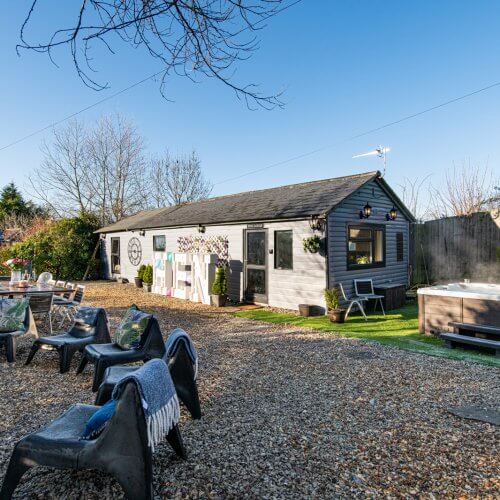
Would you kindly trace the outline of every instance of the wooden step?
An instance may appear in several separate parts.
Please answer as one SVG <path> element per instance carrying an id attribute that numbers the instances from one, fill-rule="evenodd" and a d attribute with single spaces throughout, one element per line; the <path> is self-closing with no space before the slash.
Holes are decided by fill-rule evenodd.
<path id="1" fill-rule="evenodd" d="M 457 345 L 463 345 L 465 344 L 480 347 L 492 349 L 494 350 L 497 357 L 500 357 L 500 341 L 480 338 L 452 333 L 441 333 L 440 336 L 445 342 L 447 347 L 453 348 Z"/>
<path id="2" fill-rule="evenodd" d="M 468 323 L 454 322 L 453 321 L 448 323 L 449 326 L 454 328 L 455 333 L 466 333 L 472 334 L 479 333 L 487 335 L 500 340 L 500 328 L 498 327 L 487 325 L 480 325 Z"/>

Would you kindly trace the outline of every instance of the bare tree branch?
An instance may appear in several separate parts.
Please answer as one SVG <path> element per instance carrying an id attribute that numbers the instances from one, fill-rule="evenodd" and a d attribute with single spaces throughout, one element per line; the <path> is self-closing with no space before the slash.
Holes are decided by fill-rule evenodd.
<path id="1" fill-rule="evenodd" d="M 239 61 L 247 60 L 259 46 L 255 33 L 264 27 L 265 21 L 302 0 L 81 0 L 72 26 L 57 29 L 43 42 L 28 41 L 27 29 L 32 23 L 36 13 L 44 8 L 40 6 L 38 0 L 32 0 L 31 6 L 20 30 L 20 42 L 16 50 L 25 49 L 48 54 L 53 62 L 52 52 L 59 47 L 68 47 L 77 73 L 86 85 L 97 90 L 107 88 L 107 84 L 97 82 L 92 75 L 95 71 L 91 65 L 92 59 L 90 54 L 95 42 L 101 42 L 113 54 L 113 35 L 118 35 L 121 40 L 135 47 L 143 47 L 154 58 L 160 61 L 164 69 L 160 87 L 162 94 L 166 77 L 172 74 L 184 76 L 196 81 L 198 76 L 212 77 L 228 86 L 251 108 L 256 105 L 268 109 L 282 106 L 281 93 L 262 94 L 254 83 L 244 84 L 234 82 L 231 70 Z"/>
<path id="2" fill-rule="evenodd" d="M 431 201 L 430 216 L 434 218 L 453 216 L 464 216 L 498 207 L 499 201 L 498 180 L 488 166 L 473 166 L 470 161 L 459 167 L 454 166 L 446 172 L 446 180 L 444 185 L 440 190 L 431 186 Z"/>

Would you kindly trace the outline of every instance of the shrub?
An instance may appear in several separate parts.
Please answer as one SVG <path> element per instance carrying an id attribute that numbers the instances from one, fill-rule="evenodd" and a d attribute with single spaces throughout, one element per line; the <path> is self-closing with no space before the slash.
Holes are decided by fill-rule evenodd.
<path id="1" fill-rule="evenodd" d="M 98 241 L 98 235 L 93 233 L 99 226 L 98 219 L 91 215 L 82 215 L 78 217 L 61 219 L 45 226 L 37 232 L 24 240 L 11 246 L 9 250 L 11 255 L 31 261 L 33 268 L 38 274 L 45 271 L 51 272 L 57 279 L 68 280 L 77 280 L 82 279 L 93 253 L 95 247 Z"/>
<path id="2" fill-rule="evenodd" d="M 142 279 L 145 284 L 152 284 L 153 282 L 153 269 L 152 265 L 145 265 L 144 268 L 142 275 Z"/>
<path id="3" fill-rule="evenodd" d="M 138 269 L 137 273 L 137 277 L 142 280 L 144 281 L 143 277 L 144 273 L 145 270 L 147 266 L 145 264 L 141 264 Z"/>
<path id="4" fill-rule="evenodd" d="M 324 294 L 324 296 L 328 311 L 329 310 L 335 310 L 340 308 L 339 292 L 337 288 L 333 288 L 329 289 L 325 289 Z"/>
<path id="5" fill-rule="evenodd" d="M 225 266 L 217 267 L 215 279 L 212 285 L 212 293 L 215 295 L 226 295 L 227 291 L 227 271 Z"/>

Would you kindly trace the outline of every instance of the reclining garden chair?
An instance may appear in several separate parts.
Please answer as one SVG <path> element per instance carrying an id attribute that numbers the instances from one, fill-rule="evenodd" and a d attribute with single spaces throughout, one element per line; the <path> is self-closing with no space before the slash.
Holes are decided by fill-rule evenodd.
<path id="1" fill-rule="evenodd" d="M 364 310 L 363 303 L 366 299 L 362 297 L 348 297 L 345 292 L 342 283 L 337 284 L 340 291 L 343 301 L 348 304 L 346 313 L 345 318 L 346 320 L 354 305 L 358 308 L 364 317 L 365 321 L 367 321 L 367 317 Z"/>
<path id="2" fill-rule="evenodd" d="M 27 305 L 23 322 L 23 327 L 12 331 L 0 332 L 0 345 L 4 343 L 6 350 L 6 357 L 8 362 L 11 363 L 15 361 L 16 353 L 17 339 L 21 336 L 31 331 L 36 335 L 36 325 L 28 304 Z M 9 303 L 13 305 L 15 302 L 26 301 L 28 299 L 0 299 L 1 303 L 5 304 Z"/>
<path id="3" fill-rule="evenodd" d="M 101 433 L 95 439 L 82 439 L 81 436 L 89 418 L 102 407 L 78 404 L 71 407 L 58 418 L 40 430 L 21 439 L 16 445 L 12 454 L 0 493 L 0 499 L 10 499 L 24 473 L 32 467 L 37 465 L 55 468 L 80 470 L 87 469 L 94 469 L 109 473 L 117 480 L 123 489 L 126 498 L 131 500 L 152 499 L 152 450 L 148 443 L 148 434 L 144 410 L 141 403 L 141 397 L 136 383 L 128 380 L 118 399 L 113 414 Z M 178 426 L 175 423 L 167 435 L 167 440 L 178 456 L 185 458 L 186 454 Z"/>
<path id="4" fill-rule="evenodd" d="M 157 319 L 151 315 L 141 336 L 138 346 L 128 349 L 123 349 L 114 343 L 96 344 L 90 344 L 86 346 L 77 373 L 81 373 L 89 361 L 94 364 L 94 373 L 92 391 L 96 392 L 99 388 L 107 368 L 114 365 L 132 363 L 140 361 L 148 361 L 154 358 L 162 358 L 165 353 L 165 347 Z"/>
<path id="5" fill-rule="evenodd" d="M 43 350 L 58 350 L 60 361 L 60 373 L 64 373 L 69 370 L 72 358 L 77 351 L 83 351 L 86 345 L 93 343 L 105 343 L 110 342 L 110 338 L 107 317 L 105 310 L 101 308 L 81 307 L 77 313 L 73 324 L 67 332 L 62 334 L 37 338 L 33 344 L 25 364 L 28 365 L 40 348 Z"/>
<path id="6" fill-rule="evenodd" d="M 355 279 L 354 284 L 355 292 L 358 298 L 365 300 L 375 300 L 374 308 L 374 312 L 376 310 L 377 302 L 379 303 L 383 314 L 385 317 L 385 313 L 382 300 L 385 297 L 382 295 L 375 294 L 372 279 Z"/>
<path id="7" fill-rule="evenodd" d="M 165 352 L 163 359 L 168 366 L 178 397 L 184 404 L 190 413 L 193 419 L 201 419 L 201 410 L 196 380 L 197 370 L 197 355 L 191 340 L 188 334 L 184 330 L 177 328 L 171 332 L 165 344 Z M 104 374 L 103 382 L 100 384 L 95 403 L 97 405 L 103 405 L 110 399 L 114 388 L 120 379 L 139 369 L 135 366 L 113 366 L 107 368 Z"/>

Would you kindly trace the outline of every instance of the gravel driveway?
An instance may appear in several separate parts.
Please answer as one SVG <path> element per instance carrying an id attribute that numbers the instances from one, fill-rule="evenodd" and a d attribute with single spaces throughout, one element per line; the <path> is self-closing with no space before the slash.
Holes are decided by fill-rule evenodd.
<path id="1" fill-rule="evenodd" d="M 174 326 L 182 326 L 192 335 L 200 354 L 199 388 L 204 415 L 201 421 L 191 421 L 183 411 L 181 429 L 189 455 L 187 462 L 176 459 L 167 443 L 160 446 L 154 456 L 154 492 L 158 497 L 197 498 L 411 497 L 496 497 L 500 496 L 499 439 L 498 428 L 490 424 L 457 418 L 446 411 L 449 406 L 498 404 L 500 393 L 499 369 L 469 363 L 425 356 L 361 341 L 336 338 L 330 334 L 270 325 L 233 317 L 205 306 L 147 294 L 131 286 L 102 283 L 87 286 L 87 303 L 105 306 L 114 324 L 132 302 L 157 314 L 165 336 Z M 69 374 L 59 375 L 55 353 L 39 353 L 30 367 L 23 366 L 31 341 L 25 338 L 20 344 L 18 362 L 8 365 L 0 354 L 0 475 L 2 479 L 14 445 L 21 437 L 53 419 L 74 402 L 92 403 L 90 367 L 83 375 L 75 376 L 77 357 Z M 19 498 L 121 498 L 121 489 L 112 478 L 94 471 L 73 472 L 34 468 L 24 477 L 15 494 Z"/>

